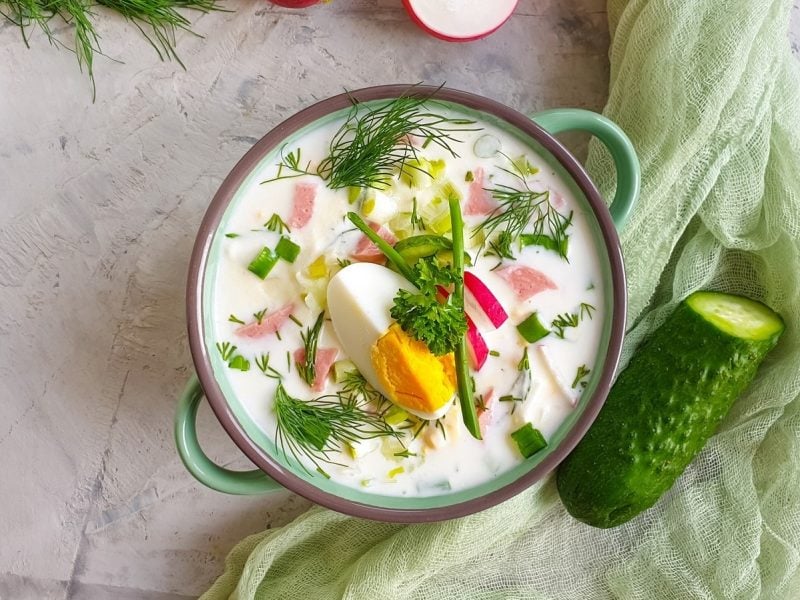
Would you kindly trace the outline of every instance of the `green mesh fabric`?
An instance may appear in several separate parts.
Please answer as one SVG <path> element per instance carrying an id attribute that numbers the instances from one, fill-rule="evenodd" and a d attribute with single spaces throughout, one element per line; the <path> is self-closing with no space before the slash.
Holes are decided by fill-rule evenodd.
<path id="1" fill-rule="evenodd" d="M 649 511 L 616 530 L 596 530 L 573 520 L 561 506 L 552 477 L 494 509 L 449 523 L 409 526 L 373 523 L 314 508 L 288 526 L 246 538 L 230 553 L 225 572 L 203 598 L 299 598 L 406 599 L 461 598 L 799 598 L 800 592 L 800 282 L 800 77 L 786 41 L 791 0 L 609 0 L 612 33 L 610 98 L 605 112 L 631 136 L 643 166 L 643 195 L 622 237 L 629 280 L 631 330 L 626 340 L 625 359 L 681 299 L 697 288 L 735 291 L 764 301 L 784 315 L 788 328 L 781 342 L 763 365 L 756 381 L 734 406 L 718 432 L 671 490 Z M 613 190 L 613 170 L 605 152 L 596 146 L 590 149 L 589 169 L 608 198 Z"/>

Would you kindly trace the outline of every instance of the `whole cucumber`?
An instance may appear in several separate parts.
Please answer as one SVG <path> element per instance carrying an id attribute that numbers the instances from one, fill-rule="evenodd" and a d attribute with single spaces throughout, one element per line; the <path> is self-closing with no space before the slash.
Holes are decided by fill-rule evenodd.
<path id="1" fill-rule="evenodd" d="M 714 292 L 696 292 L 682 302 L 667 320 L 635 354 L 627 367 L 619 376 L 594 424 L 558 469 L 557 486 L 562 501 L 571 515 L 592 526 L 606 528 L 624 523 L 650 507 L 669 489 L 714 432 L 735 400 L 751 382 L 761 361 L 776 344 L 784 329 L 781 317 L 761 303 L 739 296 Z"/>

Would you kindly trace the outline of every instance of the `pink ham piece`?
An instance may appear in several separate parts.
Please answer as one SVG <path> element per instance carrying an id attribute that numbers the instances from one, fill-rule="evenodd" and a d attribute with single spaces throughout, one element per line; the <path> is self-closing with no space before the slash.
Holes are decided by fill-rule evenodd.
<path id="1" fill-rule="evenodd" d="M 287 224 L 292 229 L 301 229 L 309 222 L 313 214 L 315 198 L 317 189 L 317 185 L 306 183 L 296 183 L 293 198 L 293 207 L 291 215 Z"/>
<path id="2" fill-rule="evenodd" d="M 493 388 L 489 388 L 483 395 L 483 407 L 478 407 L 478 421 L 479 427 L 482 437 L 485 436 L 487 430 L 492 421 L 493 414 L 492 409 L 495 402 L 495 396 Z"/>
<path id="3" fill-rule="evenodd" d="M 314 382 L 310 389 L 317 392 L 321 391 L 325 388 L 330 370 L 338 355 L 338 349 L 334 348 L 318 348 L 316 354 Z M 294 351 L 294 358 L 296 363 L 303 364 L 306 356 L 303 347 Z"/>
<path id="4" fill-rule="evenodd" d="M 256 321 L 243 326 L 237 329 L 235 333 L 240 336 L 253 339 L 260 338 L 276 333 L 282 327 L 294 310 L 295 308 L 293 303 L 287 303 L 282 307 L 275 311 L 263 317 L 260 323 Z"/>
<path id="5" fill-rule="evenodd" d="M 518 265 L 511 265 L 494 271 L 506 281 L 520 300 L 524 301 L 541 292 L 548 290 L 553 290 L 558 289 L 555 283 L 542 272 L 526 266 Z"/>
<path id="6" fill-rule="evenodd" d="M 473 181 L 470 183 L 468 200 L 465 209 L 465 215 L 485 215 L 490 213 L 498 207 L 498 204 L 484 188 L 485 183 L 484 178 L 484 172 L 482 168 L 478 167 L 473 172 Z"/>
<path id="7" fill-rule="evenodd" d="M 385 256 L 370 239 L 363 235 L 351 256 L 354 260 L 360 262 L 368 262 L 378 264 L 383 264 L 385 260 Z M 384 240 L 392 246 L 397 241 L 396 237 L 388 230 L 382 226 L 370 222 L 369 226 Z"/>

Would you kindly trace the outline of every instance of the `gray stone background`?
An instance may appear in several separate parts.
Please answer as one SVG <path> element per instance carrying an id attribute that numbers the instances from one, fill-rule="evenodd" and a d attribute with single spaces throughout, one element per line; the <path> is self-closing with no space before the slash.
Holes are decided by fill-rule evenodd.
<path id="1" fill-rule="evenodd" d="M 563 105 L 602 109 L 607 92 L 608 38 L 604 0 L 522 0 L 513 18 L 489 39 L 465 45 L 447 44 L 426 36 L 409 21 L 398 0 L 335 0 L 332 4 L 301 11 L 276 8 L 262 1 L 229 2 L 237 11 L 195 17 L 195 29 L 205 38 L 180 33 L 177 46 L 187 68 L 160 62 L 132 26 L 111 15 L 102 20 L 100 32 L 106 57 L 96 59 L 97 101 L 93 105 L 87 79 L 78 72 L 73 54 L 53 48 L 38 34 L 26 50 L 13 26 L 0 25 L 0 599 L 183 599 L 199 595 L 221 571 L 225 555 L 240 537 L 286 523 L 307 508 L 308 502 L 285 491 L 264 497 L 228 497 L 201 487 L 185 472 L 174 451 L 171 426 L 176 398 L 192 370 L 184 326 L 184 280 L 193 237 L 210 198 L 229 169 L 261 135 L 297 110 L 342 90 L 383 83 L 427 81 L 478 92 L 526 112 Z M 248 467 L 205 406 L 199 418 L 200 437 L 209 454 L 225 466 Z M 800 53 L 800 10 L 795 6 L 790 44 Z"/>

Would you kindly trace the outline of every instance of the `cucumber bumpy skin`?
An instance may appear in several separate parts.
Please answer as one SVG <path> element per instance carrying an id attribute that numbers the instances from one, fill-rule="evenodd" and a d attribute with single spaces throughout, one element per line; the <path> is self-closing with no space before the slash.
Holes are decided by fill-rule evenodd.
<path id="1" fill-rule="evenodd" d="M 594 424 L 557 471 L 557 486 L 562 502 L 573 517 L 595 527 L 606 528 L 622 524 L 652 506 L 668 490 L 715 431 L 735 400 L 751 382 L 761 361 L 776 344 L 784 329 L 783 319 L 764 305 L 744 297 L 712 292 L 696 292 L 683 301 L 666 321 L 636 353 L 625 370 L 620 374 Z"/>

